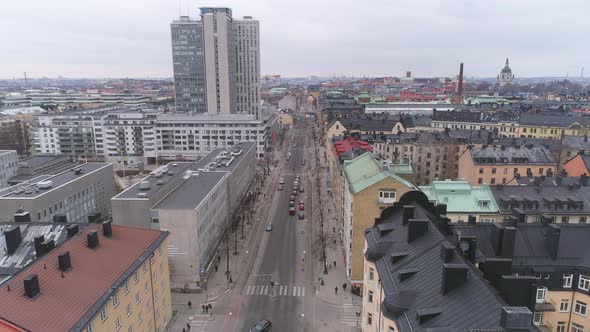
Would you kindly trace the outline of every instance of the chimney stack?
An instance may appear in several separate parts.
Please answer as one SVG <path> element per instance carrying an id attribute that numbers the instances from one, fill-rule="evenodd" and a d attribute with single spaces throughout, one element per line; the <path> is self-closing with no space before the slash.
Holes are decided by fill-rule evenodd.
<path id="1" fill-rule="evenodd" d="M 36 255 L 37 258 L 39 258 L 46 253 L 44 251 L 44 247 L 42 244 L 45 242 L 43 234 L 38 236 L 34 237 L 34 243 Z"/>
<path id="2" fill-rule="evenodd" d="M 111 237 L 112 235 L 112 225 L 111 221 L 106 221 L 102 223 L 103 229 L 103 235 L 106 237 Z"/>
<path id="3" fill-rule="evenodd" d="M 22 241 L 22 237 L 20 229 L 20 226 L 14 226 L 14 227 L 4 232 L 5 239 L 6 245 L 6 251 L 8 255 L 10 255 L 14 254 L 20 245 Z"/>
<path id="4" fill-rule="evenodd" d="M 441 243 L 441 259 L 442 259 L 444 263 L 448 263 L 453 259 L 454 249 L 454 247 L 447 241 L 445 241 Z"/>
<path id="5" fill-rule="evenodd" d="M 14 215 L 14 222 L 31 222 L 31 220 L 30 213 L 25 211 L 21 208 L 20 207 Z"/>
<path id="6" fill-rule="evenodd" d="M 403 225 L 407 225 L 410 219 L 413 219 L 415 215 L 415 206 L 411 205 L 404 205 L 403 208 Z"/>
<path id="7" fill-rule="evenodd" d="M 458 96 L 458 102 L 461 103 L 463 102 L 463 95 L 462 97 L 463 91 L 463 74 L 464 64 L 462 63 L 460 63 L 460 68 L 458 82 L 457 94 Z"/>
<path id="8" fill-rule="evenodd" d="M 442 286 L 441 290 L 443 295 L 445 295 L 454 289 L 459 287 L 467 281 L 468 273 L 467 265 L 461 264 L 443 264 L 442 274 L 443 273 L 441 286 Z"/>
<path id="9" fill-rule="evenodd" d="M 418 238 L 429 231 L 429 224 L 430 223 L 428 219 L 410 219 L 408 224 L 407 241 L 408 243 Z"/>
<path id="10" fill-rule="evenodd" d="M 68 226 L 66 230 L 67 230 L 67 237 L 70 238 L 77 234 L 79 230 L 79 228 L 78 224 L 72 224 Z"/>
<path id="11" fill-rule="evenodd" d="M 469 214 L 468 217 L 468 224 L 475 225 L 476 223 L 476 216 L 473 214 Z"/>
<path id="12" fill-rule="evenodd" d="M 32 274 L 24 280 L 24 284 L 25 294 L 28 298 L 32 299 L 36 297 L 37 297 L 40 292 L 40 288 L 38 276 L 37 274 Z"/>
<path id="13" fill-rule="evenodd" d="M 512 227 L 504 227 L 502 233 L 500 255 L 503 258 L 512 258 L 514 254 L 515 243 L 516 235 L 516 228 Z"/>
<path id="14" fill-rule="evenodd" d="M 71 261 L 69 251 L 67 251 L 60 254 L 59 254 L 58 258 L 58 262 L 59 270 L 66 272 L 70 270 L 71 268 Z"/>
<path id="15" fill-rule="evenodd" d="M 466 236 L 460 236 L 458 240 L 458 245 L 461 250 L 461 251 L 466 258 L 473 264 L 475 263 L 476 255 L 477 238 L 474 236 L 468 235 L 464 235 Z"/>
<path id="16" fill-rule="evenodd" d="M 440 203 L 436 205 L 436 212 L 437 216 L 441 217 L 447 215 L 447 205 L 443 203 Z"/>
<path id="17" fill-rule="evenodd" d="M 525 331 L 529 331 L 531 328 L 533 313 L 526 307 L 503 306 L 502 308 L 500 325 L 508 332 Z"/>
<path id="18" fill-rule="evenodd" d="M 95 249 L 99 244 L 98 233 L 97 231 L 93 231 L 87 234 L 87 246 L 92 249 Z"/>
<path id="19" fill-rule="evenodd" d="M 559 251 L 560 233 L 560 227 L 555 224 L 549 224 L 546 231 L 545 238 L 547 248 L 552 259 L 556 259 L 558 255 Z"/>

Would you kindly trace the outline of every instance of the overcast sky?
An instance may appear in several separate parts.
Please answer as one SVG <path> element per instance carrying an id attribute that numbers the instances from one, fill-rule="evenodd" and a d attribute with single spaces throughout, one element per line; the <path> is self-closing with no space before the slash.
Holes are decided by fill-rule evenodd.
<path id="1" fill-rule="evenodd" d="M 280 74 L 288 77 L 313 75 L 400 76 L 409 69 L 417 76 L 451 76 L 457 74 L 460 61 L 464 62 L 466 76 L 495 77 L 509 56 L 514 75 L 518 77 L 579 75 L 584 64 L 590 77 L 590 0 L 574 0 L 438 0 L 236 0 L 230 1 L 148 0 L 0 0 L 0 78 L 22 77 L 25 71 L 32 77 L 172 77 L 170 22 L 181 14 L 198 17 L 198 8 L 204 6 L 227 6 L 232 8 L 234 17 L 253 16 L 261 21 L 261 74 Z"/>

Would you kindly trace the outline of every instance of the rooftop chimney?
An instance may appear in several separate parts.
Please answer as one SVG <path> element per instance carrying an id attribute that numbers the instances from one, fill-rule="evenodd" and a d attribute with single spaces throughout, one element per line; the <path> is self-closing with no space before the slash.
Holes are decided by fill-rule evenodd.
<path id="1" fill-rule="evenodd" d="M 519 331 L 529 331 L 531 328 L 533 313 L 526 307 L 503 306 L 502 308 L 500 325 L 508 332 Z"/>
<path id="2" fill-rule="evenodd" d="M 458 102 L 461 103 L 463 102 L 462 94 L 463 92 L 463 70 L 464 64 L 462 63 L 460 63 L 460 69 L 458 81 L 457 96 L 458 94 Z"/>
<path id="3" fill-rule="evenodd" d="M 72 224 L 67 227 L 67 237 L 70 238 L 77 234 L 79 232 L 79 228 L 78 224 Z"/>
<path id="4" fill-rule="evenodd" d="M 407 225 L 410 219 L 413 219 L 415 215 L 415 207 L 412 205 L 404 205 L 403 208 L 403 225 Z"/>
<path id="5" fill-rule="evenodd" d="M 556 259 L 558 255 L 560 238 L 560 227 L 555 224 L 549 224 L 546 229 L 545 237 L 545 241 L 549 254 L 552 259 Z"/>
<path id="6" fill-rule="evenodd" d="M 71 268 L 71 261 L 69 251 L 67 251 L 60 254 L 59 253 L 58 260 L 59 270 L 66 272 L 70 270 Z"/>
<path id="7" fill-rule="evenodd" d="M 476 255 L 476 250 L 477 238 L 474 236 L 460 236 L 458 245 L 461 250 L 463 254 L 471 263 L 475 263 Z"/>
<path id="8" fill-rule="evenodd" d="M 39 280 L 37 274 L 33 274 L 25 279 L 24 278 L 24 282 L 25 296 L 26 296 L 31 299 L 37 297 L 40 292 Z"/>
<path id="9" fill-rule="evenodd" d="M 494 287 L 499 288 L 500 280 L 503 275 L 507 275 L 511 274 L 512 263 L 512 259 L 508 258 L 501 258 L 492 257 L 484 259 L 486 261 L 479 263 L 479 268 L 483 273 L 484 276 Z"/>
<path id="10" fill-rule="evenodd" d="M 516 237 L 516 228 L 512 227 L 504 227 L 502 233 L 500 253 L 500 256 L 504 258 L 512 258 L 514 254 L 515 241 Z"/>
<path id="11" fill-rule="evenodd" d="M 445 295 L 454 289 L 459 287 L 467 281 L 468 273 L 467 265 L 461 264 L 443 264 L 441 290 L 443 295 Z"/>
<path id="12" fill-rule="evenodd" d="M 14 222 L 31 222 L 31 220 L 30 213 L 22 210 L 22 208 L 20 209 L 18 209 L 16 213 L 14 215 Z"/>
<path id="13" fill-rule="evenodd" d="M 407 241 L 408 243 L 418 238 L 429 231 L 429 224 L 430 223 L 428 219 L 410 219 L 408 224 Z"/>
<path id="14" fill-rule="evenodd" d="M 36 255 L 37 258 L 39 258 L 46 253 L 44 251 L 44 247 L 42 244 L 45 242 L 43 234 L 38 236 L 34 237 L 34 243 Z"/>
<path id="15" fill-rule="evenodd" d="M 67 223 L 67 215 L 65 214 L 58 214 L 53 216 L 53 222 L 56 223 Z"/>
<path id="16" fill-rule="evenodd" d="M 87 246 L 92 249 L 95 249 L 99 244 L 98 233 L 97 231 L 93 231 L 88 234 L 87 235 Z"/>
<path id="17" fill-rule="evenodd" d="M 8 255 L 11 255 L 15 253 L 19 246 L 22 241 L 21 231 L 20 230 L 20 226 L 14 226 L 14 227 L 4 232 L 5 239 L 6 245 L 6 251 Z"/>
<path id="18" fill-rule="evenodd" d="M 580 184 L 583 186 L 587 186 L 588 184 L 588 177 L 585 173 L 581 175 L 580 180 Z"/>
<path id="19" fill-rule="evenodd" d="M 443 203 L 440 203 L 436 205 L 436 214 L 439 216 L 443 216 L 447 214 L 447 205 Z"/>
<path id="20" fill-rule="evenodd" d="M 444 263 L 449 263 L 453 258 L 454 251 L 454 247 L 447 241 L 445 241 L 441 243 L 441 258 Z"/>
<path id="21" fill-rule="evenodd" d="M 112 235 L 112 225 L 111 221 L 106 221 L 102 223 L 103 229 L 103 235 L 106 237 L 111 237 Z"/>
<path id="22" fill-rule="evenodd" d="M 473 214 L 469 214 L 468 217 L 468 224 L 475 225 L 476 223 L 476 216 Z"/>
<path id="23" fill-rule="evenodd" d="M 44 254 L 48 253 L 55 248 L 55 242 L 52 238 L 51 240 L 46 240 L 41 243 L 42 248 L 43 248 L 42 250 Z"/>

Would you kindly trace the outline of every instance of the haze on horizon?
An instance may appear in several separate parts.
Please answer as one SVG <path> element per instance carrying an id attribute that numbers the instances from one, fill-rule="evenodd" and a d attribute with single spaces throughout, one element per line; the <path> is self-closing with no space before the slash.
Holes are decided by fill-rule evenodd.
<path id="1" fill-rule="evenodd" d="M 278 74 L 288 77 L 347 75 L 352 76 L 401 76 L 410 69 L 415 76 L 451 76 L 456 74 L 459 62 L 465 62 L 465 76 L 496 77 L 508 56 L 515 77 L 579 76 L 584 64 L 590 73 L 590 45 L 588 41 L 590 2 L 581 0 L 551 1 L 546 0 L 524 1 L 497 0 L 483 1 L 453 0 L 442 1 L 380 0 L 345 2 L 333 0 L 312 1 L 240 0 L 197 1 L 125 0 L 53 1 L 31 0 L 4 3 L 0 12 L 0 29 L 4 32 L 0 62 L 0 78 L 21 78 L 26 71 L 29 77 L 172 77 L 170 22 L 181 14 L 198 18 L 198 8 L 205 6 L 223 6 L 232 8 L 234 17 L 251 16 L 261 21 L 261 70 L 263 74 Z"/>

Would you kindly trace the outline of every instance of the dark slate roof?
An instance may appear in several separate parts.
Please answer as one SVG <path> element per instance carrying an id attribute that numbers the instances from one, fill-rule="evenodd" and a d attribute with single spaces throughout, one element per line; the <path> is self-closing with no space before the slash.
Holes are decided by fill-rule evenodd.
<path id="1" fill-rule="evenodd" d="M 470 151 L 475 164 L 493 164 L 497 163 L 508 164 L 522 164 L 526 163 L 531 164 L 555 164 L 555 160 L 545 148 L 541 146 L 533 146 L 530 145 L 522 147 L 514 146 L 500 147 L 500 148 L 492 146 L 477 148 L 472 148 Z"/>
<path id="2" fill-rule="evenodd" d="M 495 137 L 490 144 L 494 145 L 505 146 L 522 146 L 526 147 L 528 145 L 538 146 L 542 146 L 551 151 L 561 151 L 561 147 L 562 145 L 560 140 L 556 139 L 530 138 L 524 138 L 516 137 L 512 138 L 506 137 Z"/>
<path id="3" fill-rule="evenodd" d="M 578 149 L 590 151 L 590 141 L 586 135 L 586 137 L 580 136 L 578 136 L 564 135 L 562 139 L 562 144 L 566 147 L 572 149 Z"/>
<path id="4" fill-rule="evenodd" d="M 442 111 L 436 110 L 433 111 L 432 120 L 435 121 L 458 122 L 481 123 L 513 122 L 518 122 L 519 114 L 515 111 L 490 111 L 486 112 L 482 111 Z"/>
<path id="5" fill-rule="evenodd" d="M 349 130 L 372 131 L 391 131 L 395 125 L 395 124 L 399 122 L 399 118 L 395 118 L 344 118 L 338 119 L 343 126 Z"/>
<path id="6" fill-rule="evenodd" d="M 549 126 L 568 127 L 576 122 L 584 126 L 590 125 L 590 117 L 577 115 L 557 115 L 535 114 L 523 114 L 520 118 L 519 124 L 523 125 L 544 126 Z"/>
<path id="7" fill-rule="evenodd" d="M 412 192 L 403 196 L 399 203 L 383 211 L 381 219 L 374 227 L 367 230 L 365 235 L 368 247 L 366 254 L 367 259 L 375 263 L 384 291 L 381 307 L 385 316 L 395 321 L 400 331 L 437 331 L 441 329 L 452 331 L 468 331 L 472 329 L 496 329 L 503 330 L 500 324 L 501 309 L 505 304 L 499 297 L 495 290 L 483 279 L 477 269 L 455 249 L 451 260 L 446 263 L 464 265 L 468 270 L 468 278 L 464 283 L 442 295 L 443 260 L 441 258 L 441 244 L 448 241 L 436 224 L 441 221 L 433 215 L 435 208 L 425 197 L 414 200 L 407 197 L 422 195 L 418 193 Z M 428 219 L 428 232 L 408 243 L 408 226 L 402 223 L 404 204 L 415 204 L 415 219 Z M 418 314 L 432 314 L 433 317 L 421 323 L 418 318 Z M 399 273 L 408 273 L 412 275 L 402 281 Z M 399 260 L 393 261 L 391 255 L 406 255 Z"/>

